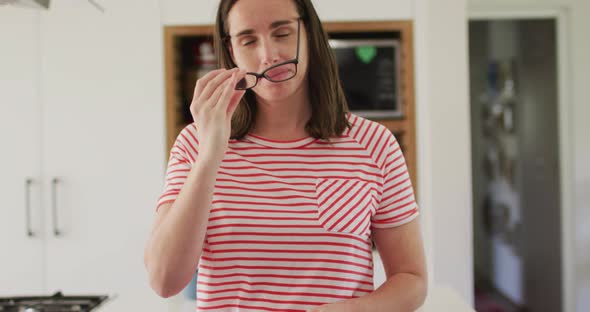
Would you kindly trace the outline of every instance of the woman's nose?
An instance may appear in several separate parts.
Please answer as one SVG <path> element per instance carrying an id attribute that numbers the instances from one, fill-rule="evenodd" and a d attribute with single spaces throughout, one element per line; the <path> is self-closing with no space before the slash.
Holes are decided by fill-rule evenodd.
<path id="1" fill-rule="evenodd" d="M 278 46 L 269 40 L 263 40 L 261 45 L 260 46 L 260 59 L 262 64 L 266 66 L 271 66 L 274 64 L 278 63 L 280 61 L 279 50 Z"/>

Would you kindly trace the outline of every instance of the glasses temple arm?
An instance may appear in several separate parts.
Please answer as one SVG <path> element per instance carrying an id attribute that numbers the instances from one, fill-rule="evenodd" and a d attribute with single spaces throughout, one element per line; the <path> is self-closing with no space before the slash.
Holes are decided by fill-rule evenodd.
<path id="1" fill-rule="evenodd" d="M 299 54 L 300 38 L 300 31 L 301 19 L 302 18 L 298 19 L 298 29 L 297 46 L 297 50 L 296 59 L 299 60 Z"/>

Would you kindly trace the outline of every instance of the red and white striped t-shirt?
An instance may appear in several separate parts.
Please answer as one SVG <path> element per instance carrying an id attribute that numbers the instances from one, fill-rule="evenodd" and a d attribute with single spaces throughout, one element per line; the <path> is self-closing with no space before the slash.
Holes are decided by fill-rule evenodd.
<path id="1" fill-rule="evenodd" d="M 399 226 L 413 220 L 418 214 L 410 179 L 400 147 L 390 131 L 378 123 L 350 114 L 351 129 L 347 129 L 342 136 L 326 141 L 310 137 L 294 141 L 275 141 L 248 134 L 243 140 L 231 140 L 217 176 L 205 242 L 199 264 L 197 291 L 197 311 L 305 311 L 315 306 L 365 295 L 373 291 L 373 266 L 371 244 L 371 229 Z M 158 206 L 175 200 L 198 153 L 199 141 L 195 125 L 191 124 L 182 130 L 171 150 L 164 191 L 158 202 Z"/>

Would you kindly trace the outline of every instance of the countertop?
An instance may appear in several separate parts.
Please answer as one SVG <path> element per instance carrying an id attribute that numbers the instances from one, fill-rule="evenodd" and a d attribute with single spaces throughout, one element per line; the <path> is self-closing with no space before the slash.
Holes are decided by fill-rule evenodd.
<path id="1" fill-rule="evenodd" d="M 433 288 L 430 292 L 423 307 L 417 310 L 416 312 L 475 312 L 475 310 L 455 291 L 448 287 L 439 286 Z"/>
<path id="2" fill-rule="evenodd" d="M 442 286 L 437 286 L 430 290 L 430 291 L 424 306 L 417 310 L 416 312 L 475 312 L 475 310 L 451 288 Z M 174 312 L 191 312 L 195 311 L 196 302 L 185 299 L 181 294 L 174 299 L 172 299 L 172 305 L 169 311 Z"/>

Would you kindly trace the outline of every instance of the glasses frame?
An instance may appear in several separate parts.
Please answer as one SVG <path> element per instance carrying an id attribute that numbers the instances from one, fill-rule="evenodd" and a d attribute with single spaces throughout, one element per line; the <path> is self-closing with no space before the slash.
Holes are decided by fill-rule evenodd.
<path id="1" fill-rule="evenodd" d="M 250 75 L 256 77 L 254 85 L 250 87 L 244 88 L 239 88 L 236 86 L 235 90 L 248 90 L 253 88 L 257 85 L 259 80 L 263 78 L 267 79 L 269 81 L 277 83 L 287 81 L 295 77 L 297 74 L 299 60 L 300 40 L 300 35 L 301 17 L 297 18 L 298 25 L 297 28 L 297 50 L 295 58 L 287 61 L 276 64 L 266 69 L 262 73 L 248 72 L 247 71 L 246 75 Z M 286 79 L 278 80 L 274 80 L 267 75 L 268 72 L 278 67 L 282 66 L 294 63 L 295 67 L 295 71 L 294 75 Z M 230 37 L 226 37 L 229 43 Z"/>

